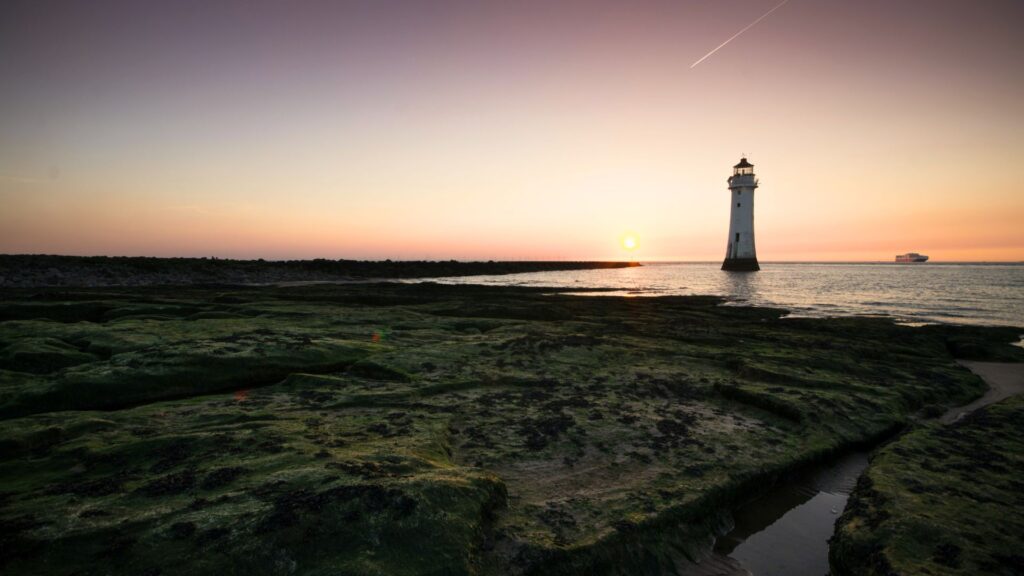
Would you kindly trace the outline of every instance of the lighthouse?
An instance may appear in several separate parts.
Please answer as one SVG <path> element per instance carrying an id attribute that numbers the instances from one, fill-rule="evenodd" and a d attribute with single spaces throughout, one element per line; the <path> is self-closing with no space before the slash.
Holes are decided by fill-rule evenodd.
<path id="1" fill-rule="evenodd" d="M 756 255 L 754 232 L 754 193 L 758 185 L 752 166 L 744 156 L 734 167 L 733 175 L 728 179 L 731 201 L 731 213 L 726 257 L 721 269 L 728 271 L 758 271 L 759 267 Z"/>

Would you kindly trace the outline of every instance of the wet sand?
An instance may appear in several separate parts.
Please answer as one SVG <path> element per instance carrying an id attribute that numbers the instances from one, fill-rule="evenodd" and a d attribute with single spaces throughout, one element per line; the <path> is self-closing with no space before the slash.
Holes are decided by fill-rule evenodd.
<path id="1" fill-rule="evenodd" d="M 981 377 L 989 385 L 989 390 L 980 398 L 969 404 L 951 409 L 941 417 L 941 421 L 946 424 L 951 423 L 977 409 L 1018 394 L 1024 393 L 1024 363 L 1005 363 L 966 361 L 959 361 L 959 363 Z"/>

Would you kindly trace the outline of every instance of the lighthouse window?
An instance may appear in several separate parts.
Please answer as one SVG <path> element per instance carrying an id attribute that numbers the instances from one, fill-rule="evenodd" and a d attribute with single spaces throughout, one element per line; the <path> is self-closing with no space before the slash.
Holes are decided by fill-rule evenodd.
<path id="1" fill-rule="evenodd" d="M 739 207 L 742 205 L 739 203 L 737 203 L 737 207 Z"/>
<path id="2" fill-rule="evenodd" d="M 740 238 L 740 233 L 736 233 L 735 237 L 736 235 L 735 241 L 738 242 L 739 242 Z"/>

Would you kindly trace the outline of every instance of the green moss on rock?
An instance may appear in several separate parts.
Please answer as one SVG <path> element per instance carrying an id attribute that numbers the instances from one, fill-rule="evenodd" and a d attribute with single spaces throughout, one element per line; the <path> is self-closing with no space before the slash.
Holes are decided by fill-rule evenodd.
<path id="1" fill-rule="evenodd" d="M 924 424 L 878 452 L 862 476 L 837 527 L 830 554 L 834 572 L 840 575 L 1009 575 L 1020 574 L 1024 563 L 1022 548 L 1024 497 L 1024 397 L 1015 397 L 984 408 L 948 426 L 936 423 Z"/>
<path id="2" fill-rule="evenodd" d="M 964 403 L 982 392 L 982 382 L 955 362 L 948 342 L 961 332 L 952 327 L 918 330 L 879 319 L 791 320 L 781 310 L 727 306 L 711 297 L 595 298 L 561 295 L 546 289 L 394 284 L 356 284 L 258 288 L 10 291 L 1 295 L 0 338 L 5 350 L 44 349 L 77 361 L 27 372 L 0 365 L 0 562 L 4 573 L 162 574 L 663 574 L 681 570 L 702 552 L 725 510 L 785 471 L 908 423 L 919 409 Z M 996 354 L 1005 334 L 974 330 L 969 338 Z M 938 557 L 955 563 L 955 548 L 944 548 Z"/>

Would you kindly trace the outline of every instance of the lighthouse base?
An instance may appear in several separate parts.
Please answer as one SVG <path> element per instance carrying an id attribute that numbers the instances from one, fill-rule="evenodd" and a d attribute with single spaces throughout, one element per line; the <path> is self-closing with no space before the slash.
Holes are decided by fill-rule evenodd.
<path id="1" fill-rule="evenodd" d="M 721 270 L 728 271 L 757 271 L 761 269 L 755 256 L 754 258 L 726 258 L 723 263 Z"/>

